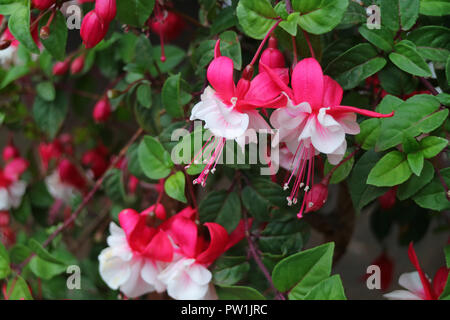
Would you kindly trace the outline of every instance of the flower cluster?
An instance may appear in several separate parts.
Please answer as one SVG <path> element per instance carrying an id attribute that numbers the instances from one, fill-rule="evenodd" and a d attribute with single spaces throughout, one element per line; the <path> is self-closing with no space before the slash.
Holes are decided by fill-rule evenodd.
<path id="1" fill-rule="evenodd" d="M 217 296 L 211 283 L 212 275 L 207 268 L 221 255 L 244 237 L 243 222 L 229 235 L 223 227 L 216 223 L 205 223 L 205 227 L 209 232 L 209 237 L 205 236 L 204 229 L 199 228 L 196 222 L 197 210 L 188 207 L 168 219 L 164 207 L 160 204 L 156 204 L 140 213 L 130 209 L 123 210 L 119 215 L 120 228 L 112 221 L 110 225 L 110 235 L 107 240 L 109 247 L 103 250 L 99 256 L 99 271 L 104 281 L 114 290 L 118 289 L 128 297 L 133 298 L 152 292 L 162 293 L 166 290 L 170 297 L 181 300 L 192 299 L 213 299 Z"/>
<path id="2" fill-rule="evenodd" d="M 297 203 L 302 188 L 306 195 L 314 184 L 314 159 L 320 153 L 326 154 L 330 163 L 336 165 L 342 160 L 347 148 L 345 134 L 359 134 L 359 127 L 356 114 L 380 118 L 393 116 L 393 114 L 382 114 L 367 110 L 341 105 L 343 90 L 339 84 L 328 76 L 324 76 L 321 66 L 315 58 L 308 58 L 301 61 L 293 68 L 291 78 L 284 64 L 284 59 L 281 52 L 275 48 L 274 41 L 262 54 L 259 66 L 260 73 L 251 80 L 253 66 L 247 67 L 237 85 L 233 82 L 233 60 L 220 54 L 220 41 L 217 41 L 215 51 L 215 57 L 209 66 L 207 72 L 207 78 L 212 87 L 207 87 L 201 97 L 201 101 L 192 108 L 191 120 L 199 119 L 205 121 L 205 128 L 211 131 L 212 135 L 198 155 L 193 159 L 194 163 L 199 163 L 198 158 L 204 159 L 206 166 L 194 183 L 205 185 L 208 174 L 213 172 L 227 140 L 234 140 L 242 147 L 246 142 L 246 130 L 271 129 L 267 122 L 258 110 L 274 109 L 270 117 L 270 125 L 278 131 L 272 142 L 273 146 L 280 145 L 282 150 L 280 163 L 293 172 L 283 187 L 287 190 L 292 183 L 292 192 L 287 198 L 289 205 Z M 316 210 L 323 205 L 311 199 L 315 198 L 326 199 L 326 192 L 317 187 L 318 195 L 305 196 L 298 216 L 302 217 L 304 211 Z"/>

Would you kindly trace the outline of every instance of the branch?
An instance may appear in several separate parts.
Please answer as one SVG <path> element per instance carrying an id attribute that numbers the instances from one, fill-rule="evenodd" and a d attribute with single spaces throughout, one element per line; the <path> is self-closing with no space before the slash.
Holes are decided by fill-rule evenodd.
<path id="1" fill-rule="evenodd" d="M 109 170 L 115 167 L 115 166 L 126 153 L 129 148 L 139 137 L 143 133 L 143 129 L 141 127 L 133 136 L 128 142 L 121 150 L 115 159 L 111 163 L 108 168 L 105 172 L 96 182 L 92 189 L 83 200 L 81 204 L 78 207 L 66 221 L 61 225 L 46 239 L 42 245 L 45 249 L 62 231 L 73 223 L 77 218 L 82 211 L 100 188 Z M 18 266 L 18 274 L 20 274 L 21 270 L 26 266 L 35 255 L 33 252 L 27 259 Z"/>
<path id="2" fill-rule="evenodd" d="M 419 77 L 420 80 L 425 87 L 435 96 L 439 94 L 439 93 L 434 87 L 427 79 L 423 77 Z"/>

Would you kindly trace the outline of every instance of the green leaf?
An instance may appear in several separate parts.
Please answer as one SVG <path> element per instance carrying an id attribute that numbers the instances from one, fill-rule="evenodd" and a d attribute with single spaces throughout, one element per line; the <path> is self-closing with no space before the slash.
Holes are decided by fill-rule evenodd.
<path id="1" fill-rule="evenodd" d="M 57 11 L 50 25 L 50 32 L 49 37 L 45 39 L 43 38 L 40 39 L 43 45 L 54 58 L 61 61 L 65 59 L 66 47 L 67 40 L 68 34 L 68 30 L 66 20 L 62 13 L 59 11 Z M 40 20 L 39 25 L 40 28 L 46 24 L 51 14 L 50 12 Z"/>
<path id="2" fill-rule="evenodd" d="M 116 202 L 121 203 L 125 201 L 126 197 L 126 193 L 123 178 L 123 174 L 121 170 L 116 168 L 113 168 L 108 171 L 103 182 L 103 188 L 110 199 Z"/>
<path id="3" fill-rule="evenodd" d="M 208 222 L 215 222 L 221 225 L 230 233 L 237 227 L 241 218 L 241 205 L 239 197 L 236 192 L 218 191 L 212 191 L 202 201 L 199 206 L 200 221 L 203 223 Z"/>
<path id="4" fill-rule="evenodd" d="M 237 7 L 236 12 L 240 25 L 243 29 L 246 34 L 251 37 L 255 39 L 263 39 L 269 30 L 276 22 L 275 18 L 277 17 L 276 13 L 271 4 L 269 0 L 240 0 Z"/>
<path id="5" fill-rule="evenodd" d="M 424 165 L 424 158 L 421 152 L 417 152 L 415 153 L 411 153 L 407 154 L 407 159 L 409 166 L 411 170 L 416 176 L 420 176 L 421 173 Z"/>
<path id="6" fill-rule="evenodd" d="M 444 148 L 448 146 L 448 140 L 440 137 L 432 136 L 428 136 L 423 139 L 419 142 L 421 151 L 423 155 L 426 159 L 432 158 L 438 155 Z"/>
<path id="7" fill-rule="evenodd" d="M 241 48 L 238 36 L 236 32 L 232 31 L 225 31 L 219 35 L 221 42 L 220 47 L 222 55 L 227 56 L 233 60 L 234 69 L 240 70 L 242 66 L 242 61 Z"/>
<path id="8" fill-rule="evenodd" d="M 336 27 L 341 21 L 348 6 L 349 0 L 329 0 L 325 1 L 319 0 L 311 0 L 307 1 L 299 0 L 292 0 L 292 6 L 294 10 L 300 12 L 301 14 L 298 20 L 301 28 L 310 33 L 315 34 L 322 34 L 330 31 Z"/>
<path id="9" fill-rule="evenodd" d="M 416 46 L 418 52 L 426 59 L 438 62 L 446 62 L 450 54 L 450 29 L 442 26 L 425 26 L 414 30 L 408 34 L 407 39 L 413 42 Z"/>
<path id="10" fill-rule="evenodd" d="M 256 290 L 250 287 L 238 286 L 233 286 L 217 285 L 216 290 L 217 294 L 220 300 L 267 300 L 264 296 Z"/>
<path id="11" fill-rule="evenodd" d="M 345 29 L 360 25 L 366 22 L 367 20 L 367 16 L 365 8 L 358 3 L 353 1 L 349 1 L 349 5 L 343 17 L 341 22 L 337 27 L 337 29 Z"/>
<path id="12" fill-rule="evenodd" d="M 406 31 L 413 27 L 417 20 L 419 15 L 419 4 L 420 0 L 380 0 L 381 8 L 381 14 L 382 24 L 391 30 L 395 32 L 400 28 L 405 31 Z"/>
<path id="13" fill-rule="evenodd" d="M 399 186 L 397 192 L 397 196 L 399 200 L 403 201 L 411 197 L 421 190 L 424 186 L 431 182 L 434 176 L 434 167 L 429 161 L 425 161 L 423 169 L 420 176 L 412 175 L 408 181 L 404 183 Z"/>
<path id="14" fill-rule="evenodd" d="M 381 127 L 381 123 L 380 119 L 376 118 L 368 119 L 360 123 L 360 132 L 355 138 L 357 142 L 361 145 L 362 149 L 367 150 L 372 149 L 375 145 L 378 139 L 380 132 Z"/>
<path id="15" fill-rule="evenodd" d="M 169 115 L 176 118 L 180 118 L 184 116 L 183 106 L 191 100 L 192 96 L 181 89 L 181 76 L 179 73 L 168 78 L 164 84 L 162 90 L 162 102 L 164 107 Z"/>
<path id="16" fill-rule="evenodd" d="M 448 245 L 444 248 L 446 263 L 447 268 L 450 268 L 450 245 Z"/>
<path id="17" fill-rule="evenodd" d="M 436 176 L 431 183 L 424 187 L 418 194 L 414 196 L 413 200 L 420 206 L 424 208 L 439 211 L 447 210 L 450 209 L 450 201 L 447 200 L 446 196 L 446 192 L 439 177 Z M 440 171 L 442 177 L 448 186 L 450 183 L 450 168 L 446 168 Z"/>
<path id="18" fill-rule="evenodd" d="M 13 279 L 9 281 L 8 280 L 6 291 L 8 295 L 8 300 L 33 300 L 30 290 L 27 284 L 24 279 L 20 276 L 18 275 Z"/>
<path id="19" fill-rule="evenodd" d="M 39 257 L 43 260 L 53 263 L 58 264 L 64 265 L 66 264 L 62 261 L 56 258 L 51 254 L 44 248 L 42 246 L 39 242 L 32 238 L 28 241 L 28 245 L 31 250 Z"/>
<path id="20" fill-rule="evenodd" d="M 68 105 L 67 96 L 60 91 L 59 90 L 56 94 L 55 100 L 50 102 L 43 100 L 40 96 L 36 96 L 33 106 L 33 117 L 36 123 L 41 130 L 47 133 L 52 140 L 56 135 L 64 121 L 68 110 Z"/>
<path id="21" fill-rule="evenodd" d="M 50 101 L 49 102 L 54 100 L 56 96 L 56 92 L 52 82 L 48 81 L 43 81 L 45 82 L 40 82 L 36 87 L 37 94 L 43 99 L 46 101 Z"/>
<path id="22" fill-rule="evenodd" d="M 20 78 L 24 76 L 29 73 L 29 69 L 27 66 L 23 65 L 18 65 L 20 66 L 14 66 L 9 69 L 4 77 L 0 83 L 0 89 L 4 88 L 11 83 Z"/>
<path id="23" fill-rule="evenodd" d="M 151 87 L 149 83 L 144 83 L 140 85 L 139 85 L 136 91 L 136 96 L 139 103 L 146 108 L 150 108 L 152 105 L 152 96 Z"/>
<path id="24" fill-rule="evenodd" d="M 142 140 L 138 148 L 138 156 L 141 167 L 145 175 L 151 179 L 155 179 L 155 180 L 164 178 L 168 176 L 173 166 L 173 162 L 171 161 L 169 153 L 166 151 L 158 140 L 150 136 L 145 136 Z"/>
<path id="25" fill-rule="evenodd" d="M 31 35 L 30 28 L 30 0 L 23 0 L 20 5 L 17 5 L 14 9 L 8 21 L 8 25 L 9 29 L 13 36 L 31 52 L 39 55 L 39 50 Z M 66 26 L 64 28 L 68 29 Z"/>
<path id="26" fill-rule="evenodd" d="M 284 259 L 277 264 L 274 269 L 272 275 L 273 282 L 276 288 L 282 292 L 289 291 L 289 299 L 301 299 L 316 285 L 321 281 L 329 277 L 331 271 L 334 243 L 330 242 L 314 248 L 295 254 Z"/>
<path id="27" fill-rule="evenodd" d="M 370 150 L 363 155 L 356 163 L 353 170 L 351 175 L 348 181 L 348 185 L 353 203 L 356 209 L 359 210 L 372 201 L 386 192 L 388 190 L 385 188 L 378 188 L 374 186 L 366 184 L 367 177 L 372 169 L 382 156 L 380 154 Z"/>
<path id="28" fill-rule="evenodd" d="M 137 27 L 143 26 L 148 19 L 153 10 L 155 0 L 131 0 L 125 1 L 117 1 L 117 19 L 123 23 Z"/>
<path id="29" fill-rule="evenodd" d="M 325 73 L 328 74 L 336 80 L 342 86 L 344 90 L 352 89 L 358 85 L 364 80 L 382 69 L 386 64 L 386 60 L 378 55 L 377 51 L 368 43 L 362 43 L 364 44 L 359 44 L 348 50 L 332 61 L 326 68 Z"/>
<path id="30" fill-rule="evenodd" d="M 210 31 L 210 35 L 213 36 L 233 27 L 237 24 L 237 18 L 233 7 L 229 6 L 231 7 L 222 8 L 224 9 L 220 10 L 218 14 L 212 23 Z"/>
<path id="31" fill-rule="evenodd" d="M 449 14 L 450 10 L 450 1 L 448 0 L 421 0 L 420 5 L 420 14 L 431 16 L 444 16 Z"/>
<path id="32" fill-rule="evenodd" d="M 224 285 L 233 285 L 242 280 L 246 276 L 250 269 L 250 264 L 247 262 L 245 257 L 233 257 L 223 256 L 215 262 L 215 268 L 213 274 L 215 284 Z"/>
<path id="33" fill-rule="evenodd" d="M 446 64 L 445 71 L 447 80 L 447 84 L 450 85 L 450 56 L 449 54 Z"/>
<path id="34" fill-rule="evenodd" d="M 323 280 L 314 287 L 312 289 L 304 298 L 303 300 L 347 300 L 341 279 L 339 275 L 333 275 L 327 279 Z"/>
<path id="35" fill-rule="evenodd" d="M 185 177 L 183 173 L 179 171 L 175 174 L 171 176 L 165 181 L 164 185 L 165 191 L 167 195 L 174 199 L 187 204 L 187 200 L 185 196 Z"/>
<path id="36" fill-rule="evenodd" d="M 384 156 L 380 161 L 378 161 L 374 168 L 371 170 L 367 179 L 367 183 L 373 185 L 380 187 L 389 187 L 393 186 L 398 185 L 408 180 L 412 173 L 405 155 L 398 151 L 392 151 Z"/>
<path id="37" fill-rule="evenodd" d="M 261 233 L 258 239 L 258 243 L 260 250 L 266 253 L 289 255 L 298 252 L 302 249 L 305 242 L 307 242 L 307 225 L 303 222 L 291 216 L 289 219 L 285 219 L 282 221 L 270 221 Z"/>
<path id="38" fill-rule="evenodd" d="M 412 75 L 401 70 L 391 63 L 389 63 L 386 67 L 381 70 L 378 74 L 381 86 L 385 91 L 392 95 L 401 96 L 409 94 L 413 92 L 416 88 L 419 80 Z"/>
<path id="39" fill-rule="evenodd" d="M 10 261 L 8 253 L 6 250 L 6 249 L 2 243 L 0 241 L 0 279 L 2 279 L 6 278 L 9 274 L 11 269 L 10 268 Z"/>
<path id="40" fill-rule="evenodd" d="M 353 167 L 354 163 L 354 157 L 351 158 L 351 159 L 347 161 L 338 168 L 336 170 L 333 174 L 330 180 L 331 185 L 332 184 L 337 184 L 341 182 L 347 178 L 351 171 Z M 334 166 L 329 163 L 328 158 L 325 163 L 324 170 L 324 174 L 326 175 L 331 171 Z M 351 150 L 348 150 L 344 156 L 344 158 L 348 156 L 351 152 Z"/>
<path id="41" fill-rule="evenodd" d="M 64 265 L 52 263 L 40 258 L 39 256 L 36 256 L 31 259 L 29 266 L 32 272 L 39 278 L 41 278 L 47 280 L 51 279 L 56 276 L 66 271 L 66 266 Z"/>
<path id="42" fill-rule="evenodd" d="M 402 143 L 405 137 L 415 137 L 423 133 L 428 133 L 439 127 L 445 120 L 448 114 L 448 110 L 443 110 L 436 112 L 439 108 L 440 104 L 436 98 L 430 95 L 417 95 L 400 104 L 392 104 L 392 109 L 386 106 L 383 111 L 378 112 L 386 113 L 391 111 L 395 111 L 394 117 L 381 119 L 381 132 L 376 146 L 376 150 L 383 151 Z"/>
<path id="43" fill-rule="evenodd" d="M 416 48 L 415 44 L 408 40 L 403 40 L 396 44 L 393 52 L 389 56 L 390 60 L 398 67 L 402 70 L 409 73 L 417 76 L 426 77 L 431 77 L 431 72 L 428 65 L 419 53 Z"/>
<path id="44" fill-rule="evenodd" d="M 367 26 L 363 25 L 358 30 L 363 37 L 372 44 L 386 52 L 391 52 L 394 47 L 394 37 L 393 33 L 386 28 L 376 29 L 369 29 Z"/>

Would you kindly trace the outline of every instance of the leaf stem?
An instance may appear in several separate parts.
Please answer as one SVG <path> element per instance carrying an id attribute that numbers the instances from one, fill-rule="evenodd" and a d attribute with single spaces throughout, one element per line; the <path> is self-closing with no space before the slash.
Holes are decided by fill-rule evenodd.
<path id="1" fill-rule="evenodd" d="M 253 58 L 249 65 L 252 66 L 256 63 L 256 61 L 260 54 L 265 44 L 269 38 L 271 34 L 276 28 L 282 20 L 281 18 L 278 18 L 276 23 L 270 29 L 262 41 Z"/>

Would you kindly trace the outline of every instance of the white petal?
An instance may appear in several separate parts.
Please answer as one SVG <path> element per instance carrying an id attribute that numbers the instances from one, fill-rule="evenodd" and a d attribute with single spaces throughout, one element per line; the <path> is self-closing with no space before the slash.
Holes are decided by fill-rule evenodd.
<path id="1" fill-rule="evenodd" d="M 166 285 L 160 280 L 158 278 L 159 275 L 167 264 L 155 261 L 152 261 L 148 259 L 145 263 L 141 271 L 141 277 L 149 284 L 153 286 L 158 293 L 160 293 L 166 290 Z"/>
<path id="2" fill-rule="evenodd" d="M 397 290 L 392 292 L 382 295 L 386 298 L 390 300 L 421 300 L 423 299 L 409 291 L 405 290 Z"/>
<path id="3" fill-rule="evenodd" d="M 205 267 L 199 264 L 192 264 L 186 271 L 192 280 L 193 281 L 200 285 L 204 285 L 209 283 L 212 279 L 212 275 L 210 271 Z"/>
<path id="4" fill-rule="evenodd" d="M 10 207 L 9 196 L 7 189 L 5 188 L 0 188 L 0 210 L 9 210 L 11 206 Z"/>
<path id="5" fill-rule="evenodd" d="M 306 137 L 310 137 L 313 145 L 317 150 L 321 152 L 326 154 L 331 153 L 338 149 L 345 139 L 345 133 L 342 127 L 334 120 L 332 116 L 326 114 L 326 109 L 322 108 L 319 112 L 317 118 L 313 117 L 310 117 L 306 126 L 305 127 L 305 134 L 302 134 L 302 139 Z"/>
<path id="6" fill-rule="evenodd" d="M 99 258 L 99 271 L 102 278 L 111 289 L 116 290 L 124 283 L 129 279 L 131 272 L 130 267 L 130 263 L 121 259 L 121 258 L 114 255 L 114 251 L 110 248 L 106 248 L 100 253 Z"/>
<path id="7" fill-rule="evenodd" d="M 133 298 L 138 297 L 147 293 L 154 291 L 154 287 L 146 282 L 141 276 L 141 270 L 144 264 L 143 258 L 138 258 L 132 260 L 130 269 L 131 273 L 127 281 L 120 286 L 120 291 L 124 293 L 128 297 Z"/>
<path id="8" fill-rule="evenodd" d="M 415 272 L 405 273 L 400 276 L 399 280 L 399 284 L 403 287 L 416 295 L 422 297 L 426 294 L 424 294 L 424 289 L 418 272 L 417 271 Z"/>
<path id="9" fill-rule="evenodd" d="M 344 140 L 340 147 L 332 153 L 331 153 L 327 155 L 329 163 L 333 165 L 336 165 L 340 163 L 344 156 L 347 148 L 347 143 L 345 139 Z"/>
<path id="10" fill-rule="evenodd" d="M 197 119 L 205 121 L 205 128 L 210 130 L 215 136 L 232 140 L 237 138 L 244 134 L 248 127 L 249 123 L 249 116 L 245 113 L 241 113 L 235 110 L 234 107 L 225 105 L 215 94 L 214 90 L 210 87 L 207 87 L 201 97 L 201 101 L 195 105 L 192 110 L 190 120 L 195 120 Z"/>
<path id="11" fill-rule="evenodd" d="M 356 120 L 357 120 L 357 115 L 354 113 L 347 113 L 341 116 L 340 116 L 338 120 L 337 121 L 344 130 L 346 134 L 349 134 L 356 135 L 360 133 L 360 127 Z"/>

